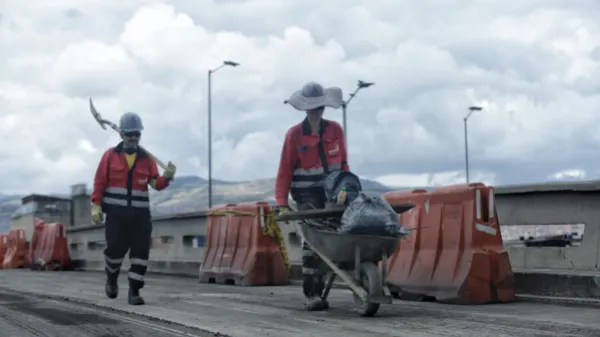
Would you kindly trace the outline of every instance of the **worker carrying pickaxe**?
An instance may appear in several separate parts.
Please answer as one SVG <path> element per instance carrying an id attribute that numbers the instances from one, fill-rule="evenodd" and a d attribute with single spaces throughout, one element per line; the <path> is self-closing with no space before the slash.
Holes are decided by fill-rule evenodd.
<path id="1" fill-rule="evenodd" d="M 129 285 L 128 303 L 132 305 L 146 304 L 139 291 L 144 285 L 144 279 L 148 262 L 152 230 L 148 185 L 159 191 L 166 188 L 175 175 L 176 168 L 170 161 L 161 177 L 156 162 L 150 154 L 139 146 L 143 126 L 140 116 L 135 113 L 127 112 L 120 118 L 118 130 L 123 141 L 104 152 L 95 174 L 93 192 L 91 196 L 92 205 L 92 216 L 94 224 L 102 224 L 103 211 L 106 215 L 105 229 L 106 245 L 104 252 L 106 279 L 105 291 L 107 296 L 112 299 L 118 296 L 118 277 L 124 257 L 129 250 L 130 267 L 128 273 Z M 92 112 L 96 113 L 90 100 Z"/>
<path id="2" fill-rule="evenodd" d="M 296 203 L 299 210 L 325 208 L 326 197 L 323 183 L 329 173 L 340 170 L 349 171 L 344 133 L 342 127 L 336 122 L 322 118 L 326 106 L 338 108 L 343 104 L 342 92 L 340 88 L 334 87 L 324 89 L 319 83 L 309 82 L 300 90 L 295 92 L 285 103 L 292 105 L 295 109 L 306 112 L 306 118 L 301 122 L 289 128 L 286 134 L 281 155 L 275 186 L 275 197 L 280 214 L 289 210 L 288 203 L 288 192 Z M 318 275 L 318 257 L 303 241 L 302 250 L 303 291 L 306 298 L 306 307 L 310 310 L 318 310 L 325 309 L 329 306 L 321 297 L 324 290 L 324 284 L 323 275 Z"/>

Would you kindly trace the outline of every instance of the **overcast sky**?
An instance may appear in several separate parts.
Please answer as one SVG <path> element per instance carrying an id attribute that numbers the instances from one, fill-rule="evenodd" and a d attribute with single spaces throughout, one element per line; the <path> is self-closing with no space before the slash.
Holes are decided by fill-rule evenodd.
<path id="1" fill-rule="evenodd" d="M 274 177 L 285 130 L 305 116 L 282 102 L 309 80 L 343 88 L 346 99 L 359 79 L 377 84 L 360 92 L 347 108 L 350 168 L 361 176 L 396 185 L 421 185 L 460 182 L 465 178 L 463 118 L 471 104 L 485 108 L 469 118 L 471 179 L 497 184 L 536 182 L 568 176 L 595 178 L 599 176 L 600 128 L 600 4 L 599 0 L 412 1 L 372 0 L 285 1 L 281 0 L 176 0 L 172 1 L 110 0 L 63 0 L 41 1 L 1 0 L 0 9 L 0 192 L 67 192 L 69 184 L 91 181 L 102 152 L 119 141 L 115 132 L 102 130 L 90 115 L 87 99 L 91 96 L 102 116 L 116 122 L 124 111 L 136 111 L 146 124 L 142 144 L 165 162 L 171 160 L 178 166 L 178 175 L 207 175 L 207 71 L 230 59 L 242 64 L 238 68 L 225 67 L 213 76 L 214 177 L 219 179 L 240 180 Z M 341 110 L 327 109 L 324 117 L 342 122 Z"/>

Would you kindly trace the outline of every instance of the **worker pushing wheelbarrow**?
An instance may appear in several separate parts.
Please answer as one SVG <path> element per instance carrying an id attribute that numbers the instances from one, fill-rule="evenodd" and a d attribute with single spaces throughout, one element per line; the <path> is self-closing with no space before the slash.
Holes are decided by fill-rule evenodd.
<path id="1" fill-rule="evenodd" d="M 302 238 L 302 263 L 303 291 L 306 298 L 306 307 L 310 310 L 321 310 L 329 308 L 327 297 L 336 276 L 345 281 L 354 293 L 361 315 L 371 316 L 376 313 L 381 303 L 391 303 L 391 297 L 384 294 L 386 260 L 395 250 L 401 237 L 407 234 L 399 224 L 397 214 L 410 209 L 414 205 L 397 205 L 394 209 L 381 198 L 370 198 L 363 194 L 359 179 L 349 169 L 343 130 L 337 122 L 322 118 L 325 106 L 339 108 L 343 103 L 341 89 L 334 87 L 324 89 L 319 83 L 310 82 L 285 101 L 298 110 L 306 111 L 306 119 L 287 130 L 276 181 L 275 194 L 278 211 L 278 221 L 293 221 L 298 233 Z M 380 208 L 379 214 L 370 218 L 382 220 L 382 216 L 387 218 L 379 228 L 385 230 L 381 233 L 375 233 L 370 221 L 361 221 L 361 208 Z M 289 192 L 296 203 L 297 211 L 290 211 L 288 196 Z M 331 275 L 325 286 L 325 273 L 332 271 Z M 378 268 L 378 262 L 382 262 L 382 269 Z"/>

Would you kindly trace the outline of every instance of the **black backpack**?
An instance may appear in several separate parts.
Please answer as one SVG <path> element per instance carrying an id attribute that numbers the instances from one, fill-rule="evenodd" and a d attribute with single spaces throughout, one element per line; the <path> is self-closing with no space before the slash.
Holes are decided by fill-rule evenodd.
<path id="1" fill-rule="evenodd" d="M 326 201 L 328 203 L 336 203 L 338 194 L 345 186 L 347 196 L 344 205 L 348 205 L 357 198 L 362 189 L 359 177 L 349 171 L 333 171 L 327 175 L 324 182 L 324 186 Z"/>

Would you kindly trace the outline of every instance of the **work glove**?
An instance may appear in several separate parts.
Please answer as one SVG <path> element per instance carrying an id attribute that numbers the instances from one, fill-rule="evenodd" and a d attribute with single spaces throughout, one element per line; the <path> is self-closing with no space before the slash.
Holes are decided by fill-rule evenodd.
<path id="1" fill-rule="evenodd" d="M 277 217 L 286 213 L 290 211 L 290 208 L 287 206 L 277 206 L 275 210 L 275 216 Z M 284 221 L 284 223 L 289 224 L 289 221 Z"/>
<path id="2" fill-rule="evenodd" d="M 171 180 L 173 179 L 176 172 L 176 167 L 173 163 L 169 161 L 167 165 L 167 167 L 164 172 L 163 175 L 166 179 Z"/>
<path id="3" fill-rule="evenodd" d="M 290 208 L 287 206 L 279 206 L 276 208 L 276 212 L 275 212 L 277 216 L 284 214 L 290 211 Z"/>
<path id="4" fill-rule="evenodd" d="M 92 207 L 92 219 L 93 223 L 97 225 L 101 225 L 103 222 L 103 214 L 101 205 L 93 204 Z"/>

